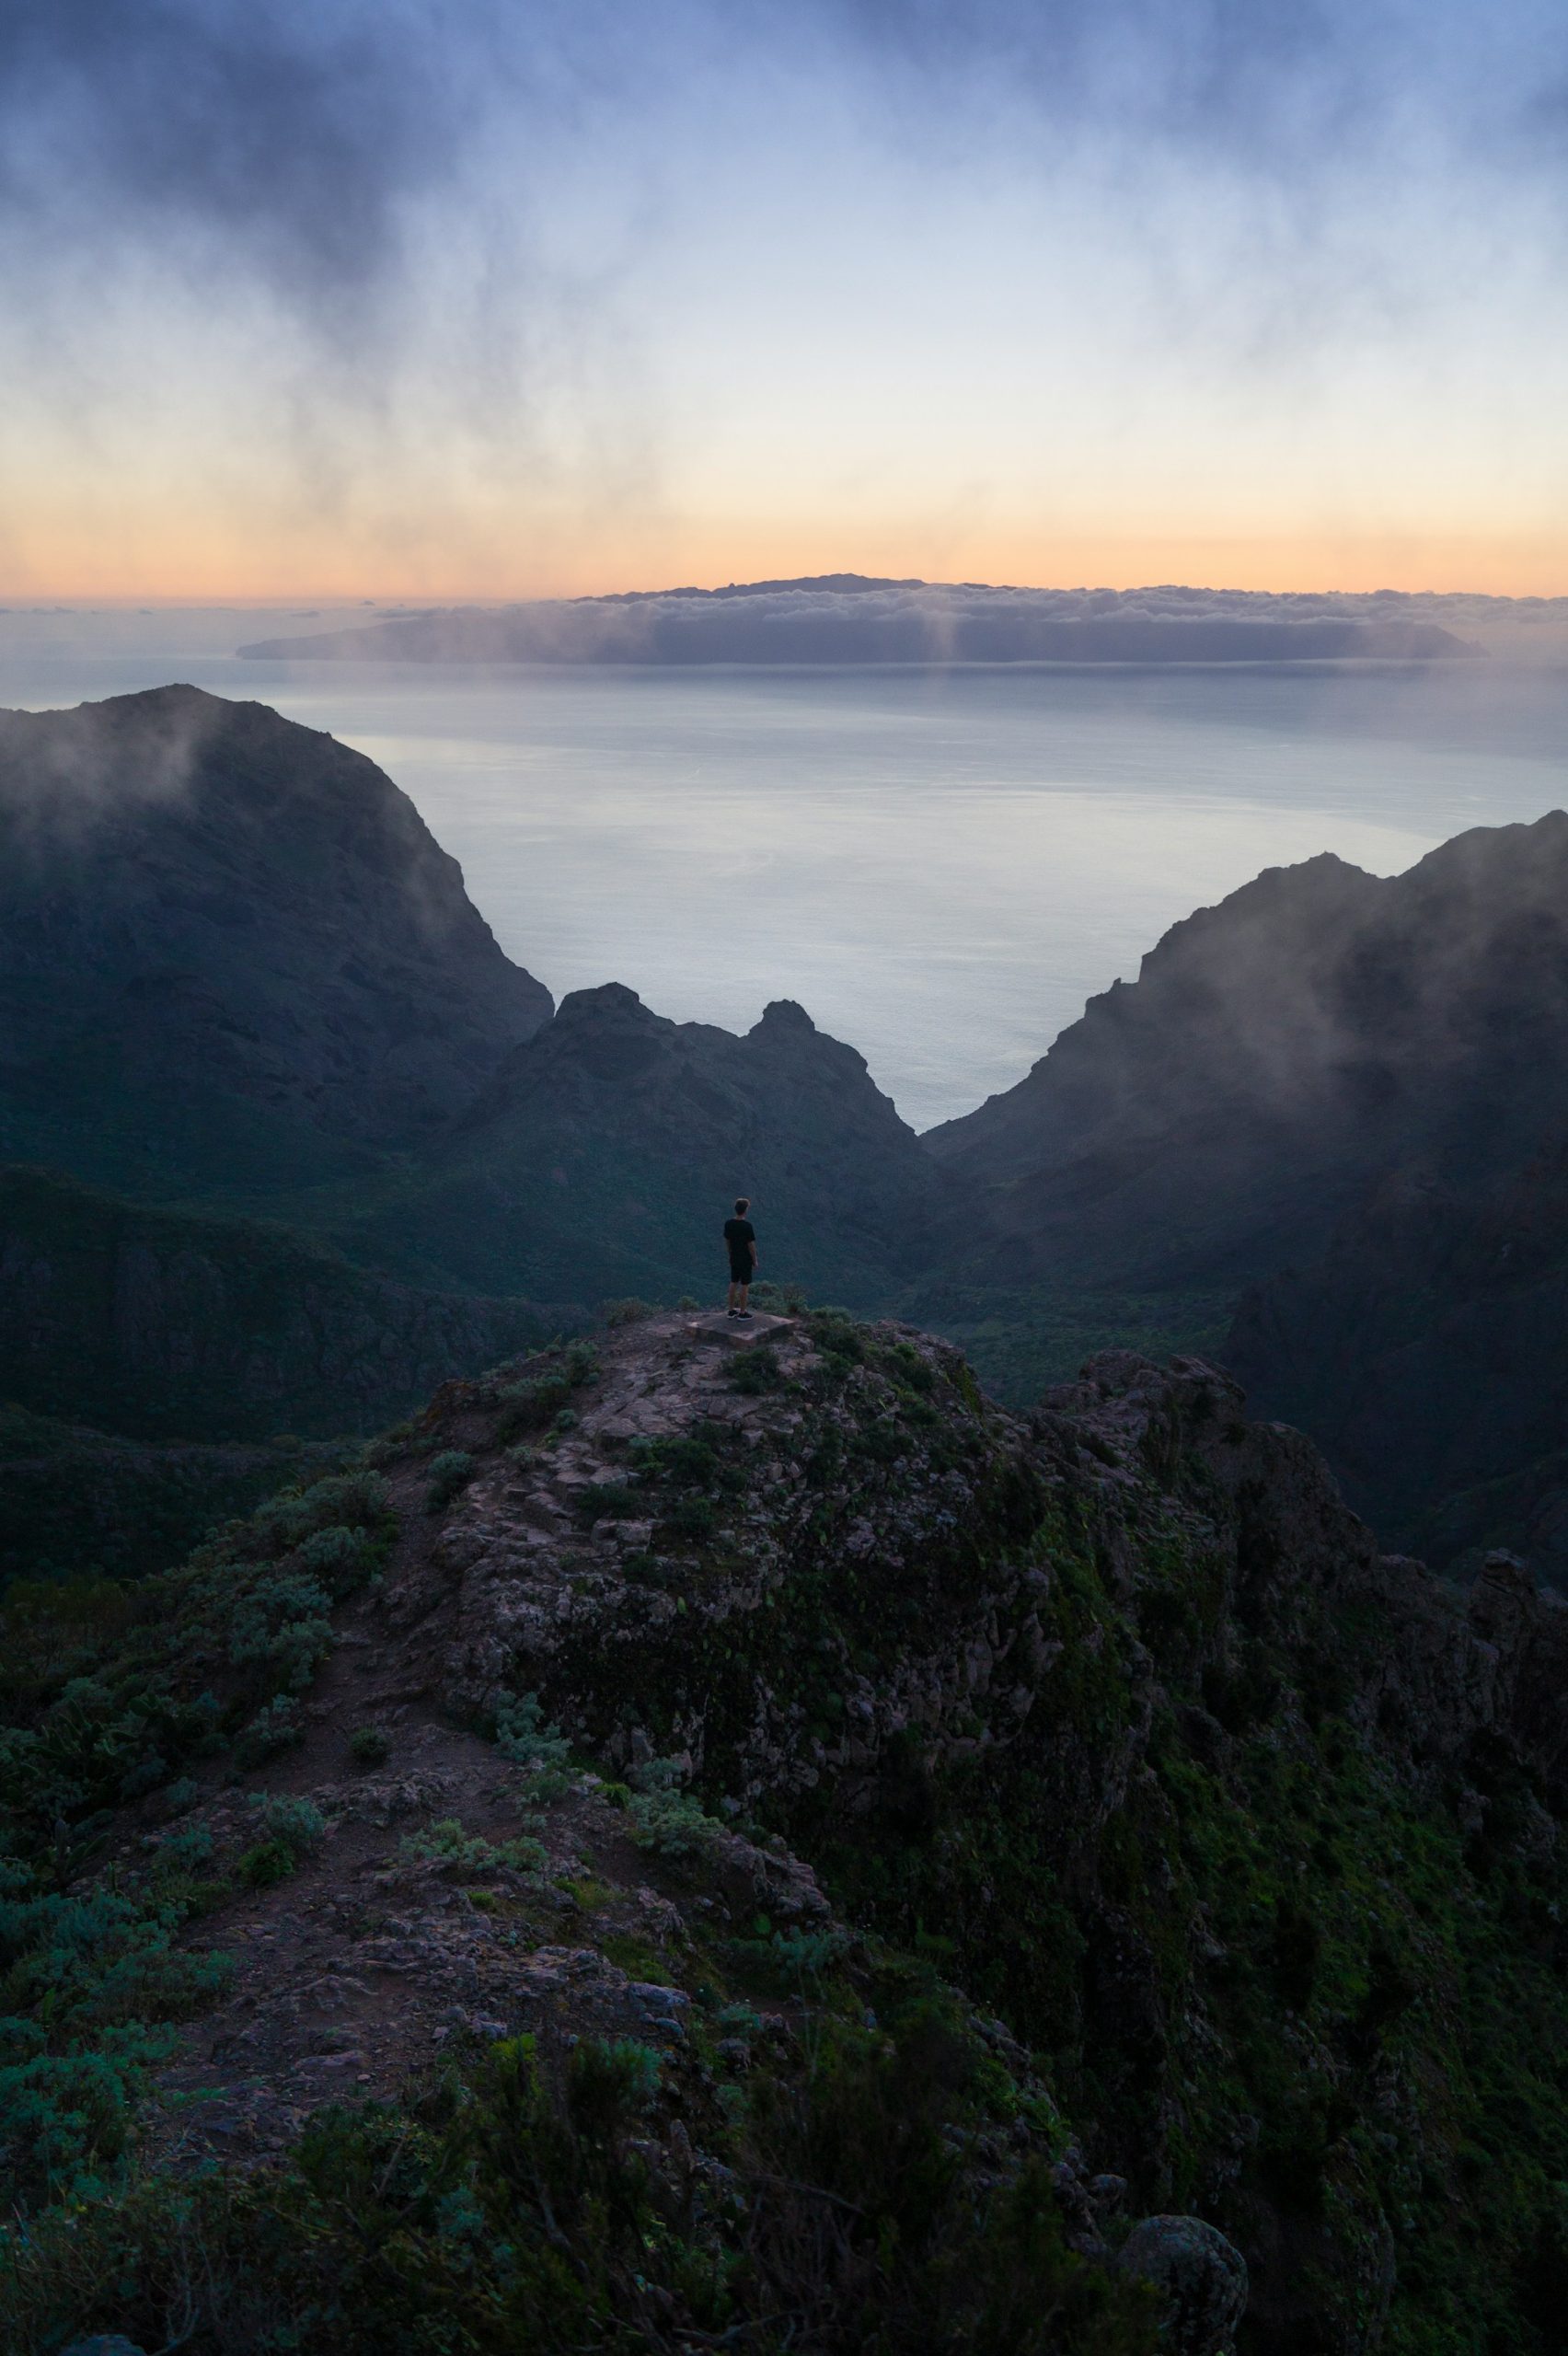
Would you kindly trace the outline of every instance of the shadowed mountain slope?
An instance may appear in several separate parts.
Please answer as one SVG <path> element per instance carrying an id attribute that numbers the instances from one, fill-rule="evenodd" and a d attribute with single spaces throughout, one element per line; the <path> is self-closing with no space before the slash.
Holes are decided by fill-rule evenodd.
<path id="1" fill-rule="evenodd" d="M 969 1238 L 974 1189 L 937 1168 L 852 1048 L 820 1033 L 798 1005 L 775 1001 L 746 1035 L 658 1017 L 626 987 L 613 984 L 567 996 L 552 1022 L 511 1053 L 485 1091 L 407 1183 L 332 1230 L 354 1257 L 417 1267 L 431 1279 L 560 1298 L 714 1293 L 726 1274 L 719 1230 L 736 1194 L 752 1196 L 765 1276 L 860 1303 L 884 1299 L 904 1273 L 958 1250 Z"/>
<path id="2" fill-rule="evenodd" d="M 1324 1258 L 1305 1269 L 1284 1271 L 1244 1295 L 1223 1353 L 1262 1412 L 1301 1426 L 1322 1446 L 1353 1502 L 1389 1542 L 1472 1574 L 1487 1547 L 1506 1546 L 1526 1555 L 1560 1587 L 1568 1584 L 1568 1151 L 1561 1143 L 1516 1175 L 1470 1200 L 1428 1183 L 1394 1179 L 1337 1232 Z"/>
<path id="3" fill-rule="evenodd" d="M 282 1434 L 271 1441 L 153 1443 L 120 1437 L 0 1403 L 0 1592 L 14 1579 L 52 1583 L 139 1579 L 180 1560 L 219 1523 L 252 1510 L 265 1496 L 299 1478 L 318 1477 L 355 1453 L 355 1442 L 307 1441 Z"/>
<path id="4" fill-rule="evenodd" d="M 0 1397 L 41 1415 L 154 1441 L 258 1439 L 282 1430 L 322 1437 L 374 1429 L 449 1376 L 541 1340 L 582 1319 L 582 1311 L 417 1290 L 359 1270 L 276 1226 L 146 1209 L 31 1169 L 0 1166 Z"/>
<path id="5" fill-rule="evenodd" d="M 1144 961 L 1137 982 L 1098 997 L 1018 1086 L 925 1139 L 943 1165 L 989 1187 L 993 1211 L 1016 1239 L 1009 1256 L 1044 1269 L 1176 1282 L 1260 1275 L 1320 1250 L 1336 1221 L 1388 1171 L 1416 1168 L 1460 1190 L 1480 1186 L 1517 1167 L 1568 1117 L 1568 817 L 1555 812 L 1533 825 L 1474 830 L 1441 847 L 1403 875 L 1380 881 L 1328 856 L 1265 875 L 1170 930 Z"/>
<path id="6" fill-rule="evenodd" d="M 141 1194 L 235 1190 L 254 1194 L 371 1166 L 382 1151 L 425 1138 L 469 1101 L 511 1046 L 549 1016 L 549 994 L 505 957 L 411 803 L 365 756 L 258 705 L 230 703 L 188 687 L 168 687 L 64 711 L 0 713 L 0 1154 L 64 1165 L 83 1176 Z"/>

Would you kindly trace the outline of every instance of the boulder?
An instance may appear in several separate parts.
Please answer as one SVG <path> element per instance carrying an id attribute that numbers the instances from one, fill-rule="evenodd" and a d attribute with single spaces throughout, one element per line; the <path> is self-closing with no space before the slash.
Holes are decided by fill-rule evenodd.
<path id="1" fill-rule="evenodd" d="M 1216 2229 L 1196 2217 L 1158 2214 L 1136 2223 L 1122 2250 L 1119 2262 L 1122 2274 L 1151 2282 L 1166 2305 L 1160 2330 L 1161 2342 L 1178 2356 L 1217 2356 L 1228 2346 L 1247 2304 L 1249 2273 L 1241 2254 Z"/>

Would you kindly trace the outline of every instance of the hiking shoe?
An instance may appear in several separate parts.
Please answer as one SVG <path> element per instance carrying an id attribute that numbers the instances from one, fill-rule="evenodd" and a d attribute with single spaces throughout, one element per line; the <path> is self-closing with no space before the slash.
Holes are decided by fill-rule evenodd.
<path id="1" fill-rule="evenodd" d="M 742 1313 L 732 1308 L 728 1308 L 725 1313 L 727 1317 L 732 1320 L 735 1319 Z"/>
<path id="2" fill-rule="evenodd" d="M 751 1322 L 752 1312 L 748 1310 L 741 1310 L 732 1312 L 738 1321 Z"/>

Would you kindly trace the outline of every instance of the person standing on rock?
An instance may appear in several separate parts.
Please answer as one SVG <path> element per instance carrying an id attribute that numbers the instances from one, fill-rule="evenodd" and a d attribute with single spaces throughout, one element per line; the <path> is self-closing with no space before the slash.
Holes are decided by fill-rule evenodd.
<path id="1" fill-rule="evenodd" d="M 734 1206 L 734 1215 L 724 1223 L 723 1233 L 731 1270 L 726 1314 L 734 1319 L 749 1320 L 748 1294 L 758 1259 L 755 1230 L 747 1217 L 750 1198 L 737 1197 Z"/>

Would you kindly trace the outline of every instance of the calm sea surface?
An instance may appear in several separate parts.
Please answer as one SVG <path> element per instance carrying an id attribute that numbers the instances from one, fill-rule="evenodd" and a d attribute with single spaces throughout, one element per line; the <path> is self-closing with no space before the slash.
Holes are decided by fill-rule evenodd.
<path id="1" fill-rule="evenodd" d="M 179 679 L 264 702 L 363 748 L 410 793 L 507 951 L 557 992 L 619 979 L 663 1014 L 746 1029 L 770 998 L 790 997 L 866 1055 L 874 1077 L 918 1127 L 952 1115 L 1018 1079 L 1091 993 L 1136 974 L 1141 954 L 1170 923 L 1272 866 L 1331 850 L 1379 874 L 1398 872 L 1462 828 L 1533 818 L 1568 801 L 1568 669 L 1481 662 L 1443 670 L 527 671 L 242 663 L 233 646 L 290 626 L 276 615 L 199 614 L 104 618 L 0 614 L 0 704 L 40 708 Z"/>

